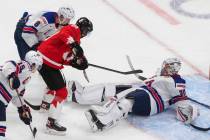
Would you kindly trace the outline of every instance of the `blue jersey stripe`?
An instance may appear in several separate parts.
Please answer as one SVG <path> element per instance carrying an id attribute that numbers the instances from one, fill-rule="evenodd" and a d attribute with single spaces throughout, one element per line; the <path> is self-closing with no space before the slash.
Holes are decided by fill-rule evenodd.
<path id="1" fill-rule="evenodd" d="M 57 13 L 55 12 L 47 12 L 45 13 L 41 16 L 45 17 L 49 25 L 50 24 L 54 24 L 56 19 Z"/>
<path id="2" fill-rule="evenodd" d="M 8 104 L 10 102 L 12 98 L 11 94 L 7 91 L 3 84 L 0 82 L 0 93 L 2 96 L 7 102 Z"/>
<path id="3" fill-rule="evenodd" d="M 149 92 L 152 96 L 156 103 L 157 109 L 157 111 L 158 113 L 163 112 L 164 108 L 164 103 L 161 97 L 155 89 L 151 87 L 145 86 L 142 87 L 147 90 L 148 92 L 149 90 Z"/>

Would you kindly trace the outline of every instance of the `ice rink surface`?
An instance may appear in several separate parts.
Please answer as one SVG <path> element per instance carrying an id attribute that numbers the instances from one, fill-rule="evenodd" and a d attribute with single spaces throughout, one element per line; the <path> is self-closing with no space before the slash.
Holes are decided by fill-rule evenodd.
<path id="1" fill-rule="evenodd" d="M 209 83 L 205 80 L 209 77 L 210 55 L 210 41 L 209 37 L 210 33 L 210 20 L 208 16 L 210 13 L 210 0 L 44 0 L 15 0 L 2 1 L 0 8 L 0 15 L 1 19 L 0 26 L 0 44 L 1 48 L 0 53 L 0 63 L 11 59 L 18 60 L 18 53 L 14 42 L 13 35 L 15 29 L 16 23 L 24 11 L 28 11 L 33 14 L 39 11 L 56 11 L 61 6 L 66 5 L 70 5 L 75 9 L 76 15 L 74 22 L 80 17 L 85 16 L 92 20 L 94 26 L 94 30 L 90 36 L 81 40 L 83 49 L 90 63 L 104 66 L 124 71 L 128 71 L 129 67 L 126 61 L 125 55 L 129 55 L 131 58 L 135 67 L 145 71 L 142 75 L 147 77 L 152 76 L 165 58 L 172 57 L 177 57 L 181 59 L 183 63 L 180 73 L 186 77 L 190 97 L 195 97 L 203 102 L 210 104 L 209 96 L 210 92 Z M 33 111 L 33 125 L 38 128 L 37 140 L 44 140 L 48 139 L 53 140 L 116 140 L 114 139 L 125 140 L 129 139 L 136 140 L 165 140 L 169 139 L 176 140 L 182 139 L 189 140 L 197 139 L 199 133 L 199 140 L 210 140 L 210 133 L 196 132 L 191 128 L 184 126 L 175 120 L 172 110 L 151 118 L 139 118 L 134 117 L 124 121 L 114 128 L 108 131 L 96 133 L 91 132 L 83 112 L 89 107 L 86 107 L 71 103 L 66 103 L 63 109 L 60 120 L 68 129 L 68 135 L 63 137 L 46 135 L 44 132 L 47 116 L 48 115 Z M 86 71 L 91 82 L 87 83 L 84 78 L 83 73 L 70 67 L 66 67 L 63 71 L 67 80 L 76 80 L 85 85 L 108 82 L 119 82 L 138 81 L 133 75 L 127 76 L 114 73 L 90 67 Z M 16 110 L 14 106 L 10 104 L 7 111 L 7 121 L 8 125 L 7 136 L 8 140 L 32 140 L 29 128 L 20 121 Z M 32 78 L 32 80 L 27 89 L 26 98 L 35 104 L 40 103 L 45 85 L 39 76 L 36 73 Z M 208 111 L 202 108 L 201 117 L 210 118 Z M 199 124 L 208 127 L 208 119 L 203 119 Z M 158 118 L 164 119 L 168 117 L 168 122 L 162 123 L 158 123 Z M 177 134 L 176 137 L 171 138 L 172 133 Z M 184 129 L 186 133 L 180 131 Z M 164 131 L 167 135 L 163 136 Z"/>

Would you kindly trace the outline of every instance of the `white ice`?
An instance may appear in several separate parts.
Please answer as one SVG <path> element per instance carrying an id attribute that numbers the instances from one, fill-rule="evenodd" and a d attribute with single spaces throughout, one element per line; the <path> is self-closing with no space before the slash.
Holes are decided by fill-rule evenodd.
<path id="1" fill-rule="evenodd" d="M 110 0 L 44 0 L 3 0 L 0 6 L 0 15 L 1 19 L 0 26 L 0 44 L 1 48 L 0 55 L 0 63 L 12 59 L 18 60 L 18 53 L 14 42 L 13 35 L 15 29 L 16 23 L 24 11 L 28 11 L 34 13 L 41 10 L 57 10 L 59 6 L 69 4 L 76 10 L 76 17 L 74 21 L 83 15 L 90 18 L 94 25 L 94 30 L 88 38 L 82 40 L 82 46 L 87 57 L 90 63 L 104 66 L 128 72 L 129 68 L 124 55 L 130 55 L 135 67 L 144 70 L 143 76 L 152 76 L 165 58 L 172 57 L 178 57 L 182 59 L 183 63 L 181 74 L 186 75 L 190 75 L 199 74 L 207 78 L 209 74 L 210 56 L 210 41 L 209 37 L 210 31 L 210 20 L 192 18 L 181 15 L 170 8 L 169 3 L 171 0 Z M 143 129 L 138 129 L 131 125 L 126 121 L 122 121 L 118 126 L 109 131 L 98 133 L 92 133 L 84 116 L 84 111 L 88 108 L 71 103 L 64 105 L 60 120 L 68 128 L 68 132 L 67 136 L 62 137 L 46 135 L 43 131 L 45 127 L 47 115 L 32 111 L 34 124 L 38 129 L 37 140 L 44 140 L 48 139 L 55 140 L 85 140 L 106 140 L 108 139 L 113 140 L 117 139 L 124 140 L 130 139 L 135 140 L 152 140 L 163 139 L 158 137 L 153 133 L 148 133 Z M 81 71 L 76 70 L 70 67 L 66 67 L 63 71 L 67 80 L 77 80 L 84 85 L 87 85 L 104 82 L 124 82 L 137 80 L 133 75 L 126 76 L 94 68 L 90 67 L 86 70 L 91 83 L 86 82 Z M 28 140 L 32 138 L 28 127 L 23 124 L 19 119 L 15 108 L 12 104 L 8 106 L 7 115 L 7 121 L 8 125 L 7 136 L 8 140 Z M 40 103 L 45 86 L 40 77 L 36 73 L 33 77 L 27 89 L 26 98 L 35 104 Z M 183 4 L 182 9 L 196 13 L 210 13 L 210 0 L 191 0 Z M 162 9 L 177 20 L 180 24 L 174 25 L 170 24 L 167 20 L 151 9 L 143 4 L 145 1 L 153 3 Z"/>

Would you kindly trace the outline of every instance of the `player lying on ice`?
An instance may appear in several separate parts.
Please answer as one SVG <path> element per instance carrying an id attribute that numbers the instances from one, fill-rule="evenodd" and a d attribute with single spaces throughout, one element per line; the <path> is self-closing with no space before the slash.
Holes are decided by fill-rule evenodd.
<path id="1" fill-rule="evenodd" d="M 171 105 L 175 105 L 177 119 L 187 124 L 191 123 L 199 115 L 198 110 L 195 106 L 191 105 L 187 99 L 185 88 L 185 81 L 178 73 L 181 67 L 181 63 L 179 59 L 175 58 L 169 58 L 164 61 L 162 65 L 160 74 L 159 74 L 142 82 L 131 84 L 125 84 L 121 85 L 113 84 L 103 84 L 86 87 L 82 87 L 78 82 L 74 81 L 70 81 L 68 84 L 69 93 L 71 94 L 70 100 L 77 103 L 82 104 L 96 104 L 91 106 L 89 110 L 85 112 L 86 117 L 93 131 L 104 130 L 110 128 L 114 126 L 121 120 L 127 117 L 128 114 L 131 114 L 143 116 L 148 116 L 160 113 L 171 106 Z"/>
<path id="2" fill-rule="evenodd" d="M 29 109 L 30 108 L 23 104 L 23 97 L 25 90 L 25 86 L 29 81 L 31 77 L 31 73 L 33 73 L 42 66 L 43 61 L 42 58 L 37 52 L 33 51 L 29 51 L 26 55 L 24 60 L 17 62 L 10 60 L 12 61 L 6 61 L 4 65 L 0 67 L 0 138 L 1 140 L 5 137 L 6 127 L 6 109 L 11 100 L 15 106 L 17 106 L 20 119 L 27 125 L 29 125 L 32 120 L 32 117 Z M 19 101 L 22 100 L 22 103 Z"/>

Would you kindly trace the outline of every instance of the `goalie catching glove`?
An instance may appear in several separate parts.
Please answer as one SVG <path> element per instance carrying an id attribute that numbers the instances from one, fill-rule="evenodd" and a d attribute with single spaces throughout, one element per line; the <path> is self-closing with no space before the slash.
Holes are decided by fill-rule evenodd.
<path id="1" fill-rule="evenodd" d="M 189 124 L 195 120 L 199 115 L 199 111 L 197 107 L 190 105 L 187 104 L 183 106 L 178 106 L 176 110 L 177 116 L 176 116 L 178 120 L 179 120 L 185 123 L 185 124 Z"/>
<path id="2" fill-rule="evenodd" d="M 32 115 L 31 115 L 29 107 L 25 105 L 24 105 L 20 107 L 18 107 L 19 118 L 27 125 L 31 125 L 30 124 L 32 121 Z"/>

